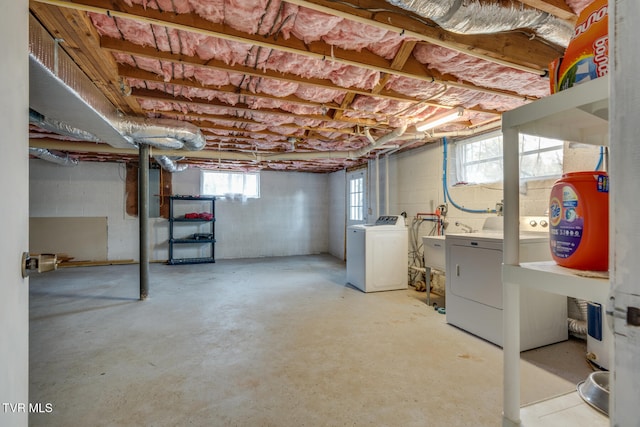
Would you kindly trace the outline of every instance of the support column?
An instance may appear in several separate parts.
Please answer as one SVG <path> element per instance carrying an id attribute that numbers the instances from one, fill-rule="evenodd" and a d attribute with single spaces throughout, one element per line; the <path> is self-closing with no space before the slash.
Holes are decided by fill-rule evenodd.
<path id="1" fill-rule="evenodd" d="M 139 151 L 139 171 L 138 188 L 139 204 L 138 208 L 139 226 L 139 267 L 140 293 L 139 300 L 144 301 L 148 296 L 149 268 L 148 241 L 149 197 L 149 146 L 145 144 L 140 144 Z"/>

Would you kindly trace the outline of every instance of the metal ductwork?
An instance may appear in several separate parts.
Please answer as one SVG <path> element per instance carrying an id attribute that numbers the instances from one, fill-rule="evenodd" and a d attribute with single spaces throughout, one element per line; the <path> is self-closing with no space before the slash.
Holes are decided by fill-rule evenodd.
<path id="1" fill-rule="evenodd" d="M 210 150 L 187 152 L 183 150 L 170 150 L 166 149 L 154 150 L 154 156 L 184 157 L 194 159 L 222 160 L 256 162 L 267 161 L 299 161 L 323 159 L 353 159 L 361 157 L 376 149 L 387 147 L 391 141 L 415 141 L 427 138 L 435 139 L 445 137 L 452 138 L 479 134 L 500 128 L 500 121 L 490 123 L 471 129 L 456 131 L 404 134 L 406 128 L 399 128 L 379 138 L 375 143 L 357 150 L 351 151 L 292 152 L 272 154 L 266 154 L 235 152 L 225 152 Z M 61 151 L 77 150 L 94 153 L 135 154 L 137 150 L 131 149 L 122 149 L 96 144 L 83 143 L 64 141 L 56 141 L 49 139 L 32 139 L 29 146 Z"/>
<path id="2" fill-rule="evenodd" d="M 95 135 L 80 129 L 70 126 L 67 124 L 57 120 L 46 117 L 30 108 L 29 113 L 29 123 L 35 125 L 44 130 L 50 131 L 59 134 L 87 141 L 100 142 L 100 141 Z"/>
<path id="3" fill-rule="evenodd" d="M 160 166 L 164 169 L 171 173 L 185 171 L 189 166 L 185 164 L 179 165 L 176 162 L 176 161 L 168 156 L 162 155 L 155 155 L 154 153 L 153 157 Z"/>
<path id="4" fill-rule="evenodd" d="M 72 158 L 67 155 L 63 156 L 53 153 L 46 149 L 41 148 L 29 147 L 29 154 L 44 160 L 64 166 L 78 166 L 78 160 Z"/>
<path id="5" fill-rule="evenodd" d="M 30 108 L 41 114 L 49 121 L 56 121 L 78 129 L 82 129 L 114 147 L 123 148 L 132 148 L 134 144 L 125 138 L 113 124 L 118 118 L 118 113 L 111 103 L 79 68 L 59 45 L 59 41 L 52 38 L 31 14 L 29 20 L 29 102 Z"/>
<path id="6" fill-rule="evenodd" d="M 30 117 L 38 126 L 57 133 L 95 142 L 100 141 L 117 148 L 137 148 L 137 144 L 146 144 L 163 149 L 201 150 L 207 144 L 204 136 L 196 126 L 178 120 L 123 117 L 85 74 L 79 68 L 60 46 L 58 40 L 52 38 L 33 16 L 30 16 L 29 24 L 30 44 L 29 64 L 30 96 L 30 108 L 35 111 Z"/>
<path id="7" fill-rule="evenodd" d="M 185 149 L 191 151 L 195 151 L 203 149 L 206 145 L 206 141 L 199 128 L 190 123 L 171 119 L 153 119 L 133 117 L 128 117 L 117 120 L 116 128 L 120 130 L 125 137 L 137 143 L 143 143 L 157 148 L 168 149 Z"/>
<path id="8" fill-rule="evenodd" d="M 391 4 L 415 13 L 436 23 L 445 30 L 462 34 L 488 34 L 527 28 L 533 29 L 539 37 L 558 45 L 566 47 L 570 40 L 574 28 L 565 21 L 540 10 L 529 8 L 523 8 L 522 3 L 516 2 L 506 5 L 502 2 L 482 2 L 478 0 L 386 0 Z"/>

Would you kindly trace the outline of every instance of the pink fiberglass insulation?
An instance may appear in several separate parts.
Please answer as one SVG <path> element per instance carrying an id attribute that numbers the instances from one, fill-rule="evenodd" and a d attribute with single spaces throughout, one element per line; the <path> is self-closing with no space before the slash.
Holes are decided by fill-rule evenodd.
<path id="1" fill-rule="evenodd" d="M 271 132 L 277 133 L 282 135 L 286 135 L 301 136 L 304 134 L 304 130 L 296 128 L 280 126 L 269 126 L 268 129 Z"/>
<path id="2" fill-rule="evenodd" d="M 390 100 L 385 98 L 372 97 L 368 96 L 357 95 L 351 103 L 350 107 L 363 113 L 370 113 L 377 112 L 383 109 L 388 106 Z"/>
<path id="3" fill-rule="evenodd" d="M 580 14 L 581 11 L 593 2 L 593 0 L 565 0 L 568 6 L 571 7 L 576 14 Z"/>
<path id="4" fill-rule="evenodd" d="M 419 99 L 429 99 L 442 93 L 446 88 L 443 84 L 409 78 L 401 76 L 391 76 L 388 80 L 385 89 L 394 91 L 401 94 L 409 96 L 414 96 Z"/>
<path id="5" fill-rule="evenodd" d="M 338 90 L 324 88 L 305 85 L 300 85 L 295 94 L 299 98 L 311 101 L 324 103 L 335 102 L 336 104 L 340 104 L 344 98 L 346 92 Z"/>
<path id="6" fill-rule="evenodd" d="M 329 44 L 345 49 L 360 51 L 372 44 L 379 43 L 387 34 L 387 30 L 356 22 L 344 20 L 337 24 L 334 28 L 322 37 L 323 41 Z"/>
<path id="7" fill-rule="evenodd" d="M 439 98 L 440 102 L 445 105 L 460 106 L 467 108 L 476 108 L 488 110 L 492 110 L 502 112 L 521 106 L 528 102 L 524 99 L 490 94 L 479 92 L 475 92 L 456 88 L 452 88 Z"/>
<path id="8" fill-rule="evenodd" d="M 319 40 L 343 20 L 343 18 L 301 7 L 298 11 L 295 18 L 295 23 L 291 32 L 293 36 L 304 41 L 307 44 Z"/>
<path id="9" fill-rule="evenodd" d="M 453 75 L 459 79 L 481 86 L 510 91 L 524 95 L 536 97 L 543 97 L 549 94 L 549 81 L 538 75 L 513 69 L 460 53 L 450 49 L 433 45 L 417 44 L 413 52 L 417 60 L 440 73 Z"/>
<path id="10" fill-rule="evenodd" d="M 261 78 L 259 84 L 256 88 L 258 92 L 268 94 L 274 96 L 280 97 L 284 97 L 289 96 L 295 94 L 298 89 L 300 85 L 295 82 L 290 82 L 274 80 L 273 79 Z"/>
<path id="11" fill-rule="evenodd" d="M 379 43 L 369 45 L 368 48 L 371 52 L 388 60 L 393 60 L 404 42 L 407 41 L 413 40 L 413 38 L 402 36 L 396 33 L 389 31 L 385 35 L 380 41 Z"/>

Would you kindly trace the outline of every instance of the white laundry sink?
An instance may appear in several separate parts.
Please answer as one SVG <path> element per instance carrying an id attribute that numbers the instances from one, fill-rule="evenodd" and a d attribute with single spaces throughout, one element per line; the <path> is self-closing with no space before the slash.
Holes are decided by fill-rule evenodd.
<path id="1" fill-rule="evenodd" d="M 425 267 L 439 270 L 445 272 L 446 268 L 445 253 L 445 236 L 422 236 Z"/>

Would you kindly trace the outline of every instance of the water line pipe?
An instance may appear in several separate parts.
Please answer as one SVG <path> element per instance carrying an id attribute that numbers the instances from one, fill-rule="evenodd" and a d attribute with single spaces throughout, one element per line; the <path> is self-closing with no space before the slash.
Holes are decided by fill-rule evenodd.
<path id="1" fill-rule="evenodd" d="M 604 146 L 600 146 L 600 150 L 599 159 L 597 164 L 595 168 L 595 171 L 608 171 L 608 148 Z"/>

